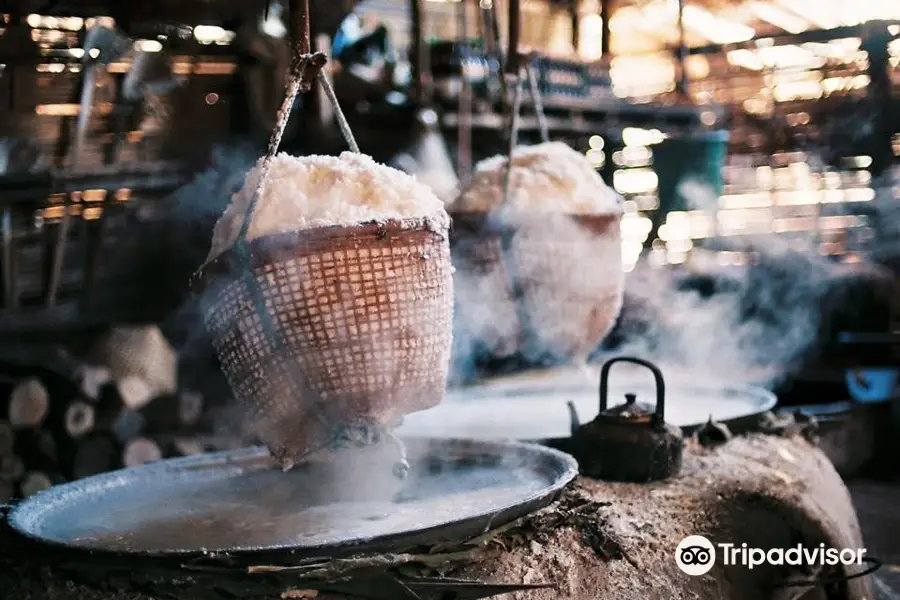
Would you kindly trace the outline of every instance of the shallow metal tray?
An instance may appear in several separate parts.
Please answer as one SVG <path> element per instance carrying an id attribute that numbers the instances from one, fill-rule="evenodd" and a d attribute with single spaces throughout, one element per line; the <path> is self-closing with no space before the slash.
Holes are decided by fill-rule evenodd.
<path id="1" fill-rule="evenodd" d="M 448 540 L 462 540 L 511 521 L 548 504 L 577 475 L 577 464 L 568 454 L 529 444 L 405 438 L 412 470 L 404 482 L 393 477 L 389 462 L 375 464 L 355 458 L 337 466 L 308 466 L 282 472 L 261 448 L 161 461 L 139 467 L 112 472 L 54 487 L 21 502 L 8 514 L 8 523 L 15 533 L 50 549 L 120 555 L 169 557 L 215 553 L 246 554 L 288 553 L 294 556 L 328 557 L 353 552 L 392 550 Z"/>

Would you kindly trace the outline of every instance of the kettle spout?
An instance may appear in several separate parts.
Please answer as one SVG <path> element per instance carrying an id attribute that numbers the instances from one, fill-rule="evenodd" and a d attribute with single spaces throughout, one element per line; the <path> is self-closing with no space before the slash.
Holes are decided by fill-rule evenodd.
<path id="1" fill-rule="evenodd" d="M 576 434 L 581 425 L 580 421 L 575 405 L 573 401 L 569 400 L 567 403 L 570 419 L 570 430 L 572 435 Z"/>

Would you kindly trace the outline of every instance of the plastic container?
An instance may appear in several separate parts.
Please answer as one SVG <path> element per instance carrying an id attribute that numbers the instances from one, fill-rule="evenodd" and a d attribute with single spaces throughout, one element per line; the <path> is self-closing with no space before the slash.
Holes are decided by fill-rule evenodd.
<path id="1" fill-rule="evenodd" d="M 658 178 L 659 210 L 664 214 L 672 211 L 697 210 L 715 210 L 724 187 L 723 170 L 726 163 L 729 135 L 728 131 L 713 131 L 666 139 L 652 147 L 653 159 L 653 166 Z M 692 187 L 682 185 L 689 182 L 703 187 L 702 193 L 692 193 Z"/>
<path id="2" fill-rule="evenodd" d="M 898 381 L 900 377 L 900 370 L 887 368 L 873 368 L 869 369 L 849 370 L 846 373 L 846 383 L 852 398 L 856 401 L 862 403 L 880 403 L 890 401 L 897 392 Z"/>

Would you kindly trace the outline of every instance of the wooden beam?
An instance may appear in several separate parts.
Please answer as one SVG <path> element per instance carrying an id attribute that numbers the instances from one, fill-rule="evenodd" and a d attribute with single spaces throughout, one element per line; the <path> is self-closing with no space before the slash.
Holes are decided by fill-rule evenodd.
<path id="1" fill-rule="evenodd" d="M 864 38 L 869 28 L 875 25 L 887 27 L 893 25 L 900 25 L 900 19 L 891 21 L 875 21 L 860 25 L 848 26 L 843 26 L 827 30 L 811 30 L 797 34 L 788 34 L 773 36 L 759 36 L 745 42 L 727 45 L 729 50 L 738 49 L 756 49 L 760 40 L 771 40 L 774 46 L 794 44 L 813 43 L 825 43 L 833 40 L 854 37 Z M 688 55 L 696 55 L 717 54 L 723 52 L 725 46 L 716 44 L 688 49 Z"/>

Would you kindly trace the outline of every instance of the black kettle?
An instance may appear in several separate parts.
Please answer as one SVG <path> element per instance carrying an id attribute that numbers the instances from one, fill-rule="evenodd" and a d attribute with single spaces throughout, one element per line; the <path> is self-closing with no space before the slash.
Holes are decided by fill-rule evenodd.
<path id="1" fill-rule="evenodd" d="M 667 479 L 677 474 L 681 469 L 683 450 L 683 435 L 681 429 L 665 423 L 665 383 L 660 369 L 646 360 L 630 357 L 616 357 L 602 365 L 599 388 L 599 413 L 593 421 L 580 425 L 573 402 L 568 404 L 572 422 L 572 438 L 568 448 L 578 462 L 583 476 L 602 480 L 628 482 L 647 482 Z M 637 401 L 636 393 L 625 394 L 625 403 L 608 409 L 608 380 L 611 367 L 620 361 L 647 367 L 654 375 L 656 386 L 656 403 L 654 407 Z"/>

